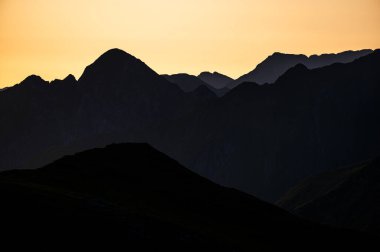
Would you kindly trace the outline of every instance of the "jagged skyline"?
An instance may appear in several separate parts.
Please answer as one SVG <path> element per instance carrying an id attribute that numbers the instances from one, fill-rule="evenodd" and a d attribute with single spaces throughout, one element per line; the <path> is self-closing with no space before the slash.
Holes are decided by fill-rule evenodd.
<path id="1" fill-rule="evenodd" d="M 183 72 L 196 75 L 203 71 L 217 71 L 235 78 L 250 71 L 268 56 L 277 51 L 286 53 L 307 54 L 335 53 L 347 50 L 355 50 L 367 48 L 375 49 L 380 47 L 380 36 L 378 32 L 380 21 L 380 4 L 377 0 L 327 1 L 284 1 L 272 0 L 263 2 L 242 0 L 233 2 L 224 0 L 188 1 L 116 1 L 55 1 L 39 0 L 35 1 L 5 0 L 0 2 L 0 88 L 18 83 L 30 74 L 37 74 L 48 80 L 63 78 L 70 72 L 78 78 L 91 59 L 110 48 L 118 47 L 140 58 L 160 74 L 171 74 Z"/>

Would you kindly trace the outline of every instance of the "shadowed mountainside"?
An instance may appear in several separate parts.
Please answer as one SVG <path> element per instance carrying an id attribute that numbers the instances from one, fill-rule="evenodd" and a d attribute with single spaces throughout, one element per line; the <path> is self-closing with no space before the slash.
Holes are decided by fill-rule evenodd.
<path id="1" fill-rule="evenodd" d="M 173 160 L 145 144 L 121 144 L 109 146 L 103 149 L 94 149 L 60 159 L 40 169 L 0 172 L 0 194 L 2 227 L 15 226 L 23 232 L 36 225 L 40 227 L 41 232 L 69 244 L 74 244 L 74 237 L 82 244 L 91 239 L 89 246 L 95 246 L 99 243 L 113 241 L 108 246 L 120 245 L 124 248 L 155 249 L 178 249 L 182 251 L 192 251 L 202 249 L 208 249 L 222 251 L 251 251 L 257 249 L 261 251 L 277 251 L 282 248 L 297 251 L 304 250 L 304 246 L 308 246 L 308 251 L 316 251 L 327 248 L 333 249 L 364 248 L 371 245 L 373 238 L 364 234 L 329 228 L 306 222 L 280 209 L 241 192 L 219 186 L 191 172 Z M 38 237 L 38 232 L 31 232 L 26 237 Z M 70 233 L 65 232 L 67 227 L 71 229 Z M 19 232 L 18 238 L 24 238 Z"/>

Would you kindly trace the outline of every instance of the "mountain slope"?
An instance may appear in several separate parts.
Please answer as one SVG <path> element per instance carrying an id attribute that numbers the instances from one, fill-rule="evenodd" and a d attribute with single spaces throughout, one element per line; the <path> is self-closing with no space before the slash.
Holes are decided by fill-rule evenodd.
<path id="1" fill-rule="evenodd" d="M 270 56 L 262 62 L 252 71 L 240 77 L 234 81 L 229 84 L 229 88 L 232 88 L 244 82 L 254 82 L 260 84 L 271 83 L 275 82 L 278 78 L 288 70 L 298 64 L 302 64 L 306 66 L 310 69 L 326 66 L 335 63 L 347 63 L 351 62 L 356 59 L 367 55 L 373 52 L 372 50 L 366 50 L 354 51 L 346 51 L 341 53 L 335 54 L 331 54 L 313 55 L 309 57 L 302 55 L 285 54 L 277 52 Z"/>
<path id="2" fill-rule="evenodd" d="M 289 210 L 298 215 L 308 219 L 329 225 L 355 229 L 380 234 L 380 159 L 378 158 L 357 166 L 321 174 L 308 179 L 299 184 L 289 191 L 278 203 L 282 207 Z"/>
<path id="3" fill-rule="evenodd" d="M 205 248 L 226 251 L 235 251 L 259 249 L 261 251 L 276 251 L 280 249 L 304 250 L 304 245 L 314 244 L 309 251 L 327 248 L 363 247 L 372 243 L 372 238 L 360 233 L 332 229 L 302 221 L 280 209 L 238 191 L 221 187 L 189 171 L 176 162 L 145 144 L 120 144 L 101 149 L 94 149 L 63 158 L 40 169 L 34 170 L 8 171 L 0 174 L 0 187 L 6 191 L 0 191 L 0 200 L 2 204 L 0 217 L 3 224 L 17 225 L 21 230 L 31 222 L 51 226 L 50 232 L 62 233 L 62 225 L 69 226 L 85 231 L 100 235 L 118 234 L 124 247 L 130 248 L 131 244 L 140 244 L 140 249 L 145 247 L 159 249 L 171 248 L 191 250 Z M 65 242 L 72 242 L 69 237 Z"/>

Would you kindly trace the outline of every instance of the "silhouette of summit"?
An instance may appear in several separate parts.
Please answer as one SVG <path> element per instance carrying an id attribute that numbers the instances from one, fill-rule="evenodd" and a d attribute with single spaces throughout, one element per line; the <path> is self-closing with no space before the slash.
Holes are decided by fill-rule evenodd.
<path id="1" fill-rule="evenodd" d="M 82 75 L 78 80 L 80 84 L 91 83 L 91 85 L 96 85 L 99 83 L 107 82 L 110 85 L 116 83 L 122 82 L 127 80 L 131 80 L 139 78 L 144 78 L 148 80 L 153 78 L 158 75 L 144 63 L 140 60 L 129 54 L 119 49 L 111 49 L 103 54 L 92 64 L 87 67 L 84 71 Z"/>

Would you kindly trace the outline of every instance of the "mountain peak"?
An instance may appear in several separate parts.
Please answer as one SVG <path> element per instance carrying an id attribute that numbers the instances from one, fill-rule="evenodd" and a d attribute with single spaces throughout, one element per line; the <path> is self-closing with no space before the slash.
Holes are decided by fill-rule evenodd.
<path id="1" fill-rule="evenodd" d="M 60 79 L 56 79 L 50 82 L 51 85 L 62 85 L 66 86 L 69 85 L 67 86 L 75 85 L 77 81 L 75 77 L 71 74 L 70 74 L 62 80 Z"/>
<path id="2" fill-rule="evenodd" d="M 41 76 L 35 75 L 30 75 L 21 82 L 20 81 L 19 85 L 33 87 L 41 86 L 47 83 L 47 82 L 40 77 Z"/>
<path id="3" fill-rule="evenodd" d="M 31 75 L 27 77 L 22 81 L 22 83 L 27 82 L 42 82 L 40 81 L 44 82 L 44 81 L 40 76 L 36 75 Z"/>
<path id="4" fill-rule="evenodd" d="M 125 81 L 124 77 L 131 76 L 152 76 L 157 74 L 144 63 L 140 60 L 128 53 L 120 49 L 113 48 L 109 50 L 104 53 L 98 58 L 90 65 L 86 68 L 84 72 L 78 81 L 81 83 L 90 83 L 88 82 L 94 83 L 105 82 L 109 83 L 115 81 Z"/>
<path id="5" fill-rule="evenodd" d="M 104 53 L 98 58 L 97 58 L 93 64 L 105 65 L 108 64 L 115 65 L 129 63 L 136 62 L 140 62 L 137 58 L 126 52 L 122 50 L 117 48 L 114 48 L 109 50 Z"/>
<path id="6" fill-rule="evenodd" d="M 118 58 L 126 58 L 128 57 L 136 59 L 135 57 L 122 50 L 117 48 L 112 48 L 114 49 L 111 49 L 102 54 L 98 59 L 99 60 L 115 59 Z"/>
<path id="7" fill-rule="evenodd" d="M 71 74 L 70 74 L 63 80 L 65 81 L 76 82 L 77 81 L 75 77 L 76 76 L 74 76 Z"/>

